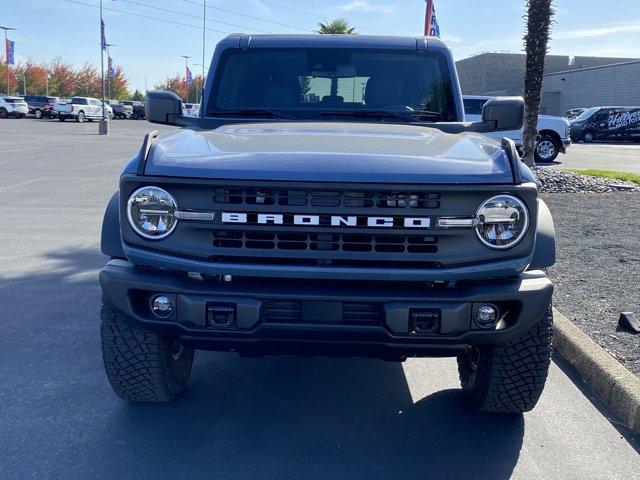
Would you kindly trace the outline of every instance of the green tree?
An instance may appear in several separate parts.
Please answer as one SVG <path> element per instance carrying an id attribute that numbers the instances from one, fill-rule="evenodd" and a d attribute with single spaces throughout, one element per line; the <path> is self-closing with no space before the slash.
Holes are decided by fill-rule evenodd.
<path id="1" fill-rule="evenodd" d="M 523 140 L 523 161 L 530 166 L 535 164 L 534 156 L 537 137 L 537 124 L 540 107 L 541 93 L 546 55 L 548 50 L 549 32 L 554 12 L 552 5 L 552 0 L 527 0 L 526 33 L 524 41 L 526 56 L 526 63 L 524 83 L 524 92 L 525 110 Z"/>
<path id="2" fill-rule="evenodd" d="M 185 86 L 183 78 L 178 74 L 168 77 L 162 81 L 155 84 L 154 87 L 156 90 L 160 90 L 171 91 L 175 93 L 183 99 L 185 98 Z"/>
<path id="3" fill-rule="evenodd" d="M 347 21 L 343 18 L 339 18 L 328 22 L 320 22 L 318 25 L 318 29 L 316 32 L 320 34 L 357 34 L 355 27 L 351 27 Z"/>
<path id="4" fill-rule="evenodd" d="M 145 101 L 145 96 L 140 90 L 136 89 L 131 97 L 131 100 L 136 101 L 141 101 L 141 102 Z"/>

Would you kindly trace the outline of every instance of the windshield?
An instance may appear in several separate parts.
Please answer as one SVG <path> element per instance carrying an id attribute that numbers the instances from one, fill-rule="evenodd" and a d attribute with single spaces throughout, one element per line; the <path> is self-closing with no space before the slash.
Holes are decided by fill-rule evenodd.
<path id="1" fill-rule="evenodd" d="M 573 119 L 574 122 L 581 121 L 588 119 L 589 117 L 600 109 L 600 107 L 591 107 L 583 112 L 579 115 Z"/>
<path id="2" fill-rule="evenodd" d="M 386 111 L 418 116 L 419 112 L 433 112 L 429 119 L 439 121 L 456 121 L 457 117 L 445 56 L 434 52 L 398 51 L 363 49 L 277 48 L 279 49 L 229 50 L 222 58 L 206 110 L 206 116 L 215 116 L 234 111 L 251 110 L 285 111 L 290 118 L 317 118 L 328 112 L 346 113 L 356 111 Z"/>

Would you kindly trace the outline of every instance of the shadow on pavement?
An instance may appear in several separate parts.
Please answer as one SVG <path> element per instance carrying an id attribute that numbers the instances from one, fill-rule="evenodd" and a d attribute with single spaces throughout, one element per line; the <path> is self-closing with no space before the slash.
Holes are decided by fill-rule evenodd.
<path id="1" fill-rule="evenodd" d="M 471 478 L 500 480 L 510 478 L 519 456 L 524 434 L 524 418 L 482 414 L 462 403 L 459 389 L 442 390 L 414 402 L 401 364 L 359 359 L 296 358 L 292 357 L 242 358 L 234 354 L 198 352 L 189 388 L 175 402 L 167 404 L 129 404 L 114 397 L 103 372 L 99 344 L 98 313 L 100 292 L 95 273 L 105 260 L 95 249 L 58 253 L 44 258 L 38 271 L 18 278 L 0 278 L 0 288 L 8 314 L 0 325 L 0 349 L 3 353 L 0 374 L 0 396 L 3 413 L 0 432 L 7 455 L 0 456 L 1 478 L 151 478 L 194 479 L 216 477 L 243 479 Z M 434 361 L 427 371 L 437 377 L 439 365 Z"/>

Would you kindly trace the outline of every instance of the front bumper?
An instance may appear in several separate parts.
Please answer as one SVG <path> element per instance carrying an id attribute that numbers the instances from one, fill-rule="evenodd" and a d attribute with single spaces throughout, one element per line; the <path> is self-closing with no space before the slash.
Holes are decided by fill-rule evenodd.
<path id="1" fill-rule="evenodd" d="M 104 295 L 133 327 L 181 337 L 182 343 L 196 348 L 225 351 L 236 351 L 248 355 L 282 353 L 360 356 L 397 359 L 409 356 L 453 356 L 472 344 L 489 344 L 507 341 L 525 331 L 543 315 L 551 299 L 553 286 L 542 271 L 530 271 L 509 279 L 460 283 L 451 288 L 428 288 L 424 282 L 370 282 L 270 279 L 239 279 L 229 282 L 195 280 L 181 273 L 141 268 L 125 260 L 112 260 L 100 271 L 100 281 Z M 472 318 L 474 307 L 482 303 L 493 303 L 508 315 L 493 330 L 475 328 Z M 151 295 L 164 292 L 173 299 L 176 309 L 170 318 L 163 320 L 154 317 L 148 306 Z M 409 315 L 416 311 L 438 312 L 437 329 L 427 333 L 416 333 Z M 294 319 L 271 316 L 270 307 L 275 301 L 301 304 L 299 317 Z M 210 316 L 212 305 L 233 306 L 233 321 L 228 327 L 212 324 Z M 361 317 L 357 322 L 346 320 L 344 305 L 360 305 L 364 303 L 372 308 L 372 318 Z"/>

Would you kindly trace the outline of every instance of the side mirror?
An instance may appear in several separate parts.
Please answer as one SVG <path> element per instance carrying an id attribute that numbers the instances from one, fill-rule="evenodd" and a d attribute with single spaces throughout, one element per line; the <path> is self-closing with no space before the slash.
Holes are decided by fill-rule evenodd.
<path id="1" fill-rule="evenodd" d="M 145 106 L 146 118 L 149 122 L 173 125 L 177 124 L 178 118 L 182 116 L 182 101 L 175 93 L 168 91 L 148 91 L 146 98 L 146 102 Z"/>
<path id="2" fill-rule="evenodd" d="M 522 129 L 524 121 L 524 101 L 522 97 L 495 97 L 485 102 L 482 113 L 482 121 L 493 125 L 492 131 L 503 131 L 518 130 Z"/>

